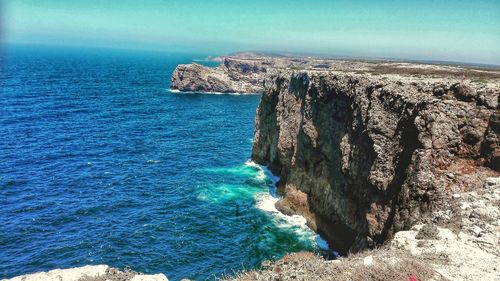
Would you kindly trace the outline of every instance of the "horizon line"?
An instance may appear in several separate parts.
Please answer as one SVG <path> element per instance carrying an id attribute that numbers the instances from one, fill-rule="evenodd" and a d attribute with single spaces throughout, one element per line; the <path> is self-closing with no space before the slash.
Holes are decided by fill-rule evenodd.
<path id="1" fill-rule="evenodd" d="M 0 50 L 5 50 L 9 47 L 20 46 L 40 46 L 48 48 L 52 47 L 73 49 L 77 48 L 99 50 L 110 50 L 140 52 L 140 51 L 169 54 L 182 54 L 201 55 L 213 57 L 224 56 L 230 56 L 242 53 L 253 53 L 259 55 L 295 57 L 313 57 L 323 59 L 352 60 L 381 61 L 405 62 L 425 64 L 450 65 L 455 66 L 459 65 L 464 66 L 472 66 L 491 69 L 500 69 L 500 63 L 490 63 L 467 61 L 431 59 L 405 58 L 378 56 L 338 55 L 340 54 L 321 52 L 291 52 L 285 51 L 257 50 L 245 49 L 237 51 L 214 53 L 209 51 L 183 50 L 173 50 L 168 48 L 150 47 L 136 47 L 126 46 L 122 47 L 103 44 L 99 45 L 90 44 L 68 43 L 58 43 L 15 41 L 0 41 Z"/>

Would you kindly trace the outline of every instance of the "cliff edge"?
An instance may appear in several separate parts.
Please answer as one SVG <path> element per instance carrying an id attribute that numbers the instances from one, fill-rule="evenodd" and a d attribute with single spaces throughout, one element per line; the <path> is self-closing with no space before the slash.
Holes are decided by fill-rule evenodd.
<path id="1" fill-rule="evenodd" d="M 498 176 L 500 171 L 500 148 L 499 144 L 500 116 L 498 103 L 500 90 L 500 72 L 490 71 L 487 78 L 473 78 L 474 71 L 467 73 L 467 69 L 455 72 L 446 67 L 408 64 L 398 69 L 398 64 L 366 64 L 362 72 L 347 69 L 295 71 L 285 70 L 268 77 L 265 82 L 265 89 L 256 113 L 252 160 L 264 165 L 281 178 L 277 187 L 283 197 L 276 205 L 285 214 L 299 214 L 306 217 L 310 226 L 324 236 L 332 245 L 343 253 L 353 252 L 383 244 L 398 231 L 410 229 L 415 224 L 430 221 L 439 222 L 439 212 L 446 210 L 450 212 L 449 217 L 458 217 L 459 213 L 452 199 L 453 194 L 474 190 L 482 186 L 486 178 Z M 445 222 L 453 224 L 453 218 Z"/>

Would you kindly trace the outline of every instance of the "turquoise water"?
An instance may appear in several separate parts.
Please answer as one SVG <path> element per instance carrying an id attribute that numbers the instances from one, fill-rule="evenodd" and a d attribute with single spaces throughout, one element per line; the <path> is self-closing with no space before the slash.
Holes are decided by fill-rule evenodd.
<path id="1" fill-rule="evenodd" d="M 145 273 L 165 273 L 172 281 L 185 277 L 202 280 L 237 270 L 256 268 L 263 260 L 277 258 L 288 252 L 316 249 L 315 236 L 300 217 L 285 217 L 272 208 L 276 198 L 271 196 L 275 179 L 262 168 L 249 161 L 252 142 L 254 113 L 260 97 L 256 95 L 238 95 L 175 94 L 168 91 L 170 74 L 178 63 L 187 63 L 204 56 L 83 49 L 54 49 L 42 47 L 19 47 L 8 48 L 4 58 L 0 78 L 0 207 L 0 279 L 33 272 L 93 264 L 105 264 L 122 268 L 126 266 Z"/>

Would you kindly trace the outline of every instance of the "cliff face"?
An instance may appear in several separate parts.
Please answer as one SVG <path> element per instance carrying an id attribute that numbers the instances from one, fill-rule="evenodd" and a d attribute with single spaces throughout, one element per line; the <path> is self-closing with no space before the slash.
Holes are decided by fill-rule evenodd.
<path id="1" fill-rule="evenodd" d="M 268 78 L 256 115 L 252 157 L 256 162 L 268 166 L 273 173 L 280 176 L 278 190 L 284 197 L 276 204 L 279 209 L 288 214 L 301 214 L 307 218 L 310 226 L 324 236 L 341 252 L 354 251 L 384 243 L 396 231 L 409 229 L 412 225 L 431 216 L 436 211 L 447 209 L 452 193 L 471 190 L 481 186 L 487 176 L 498 176 L 500 168 L 499 121 L 498 101 L 500 90 L 498 78 L 486 83 L 465 82 L 455 77 L 442 77 L 438 78 L 415 76 L 360 74 L 335 71 L 331 72 L 310 71 L 297 73 L 283 72 Z"/>
<path id="2" fill-rule="evenodd" d="M 171 88 L 175 90 L 195 92 L 214 92 L 229 93 L 233 92 L 254 93 L 259 93 L 263 91 L 262 85 L 266 71 L 259 61 L 249 61 L 230 58 L 225 58 L 220 66 L 216 67 L 207 67 L 196 63 L 190 64 L 186 64 L 177 66 L 172 75 L 171 82 Z"/>

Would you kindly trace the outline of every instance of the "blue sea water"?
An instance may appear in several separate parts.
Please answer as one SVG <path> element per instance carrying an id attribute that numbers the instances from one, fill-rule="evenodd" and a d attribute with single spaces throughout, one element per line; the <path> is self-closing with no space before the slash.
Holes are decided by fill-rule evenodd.
<path id="1" fill-rule="evenodd" d="M 133 270 L 148 273 L 165 273 L 172 281 L 186 277 L 198 280 L 210 279 L 239 270 L 257 268 L 263 260 L 278 258 L 287 252 L 316 249 L 315 236 L 304 224 L 301 218 L 281 216 L 273 207 L 274 198 L 269 195 L 273 188 L 273 178 L 265 170 L 249 161 L 252 143 L 254 113 L 260 99 L 259 95 L 238 95 L 175 94 L 168 91 L 171 73 L 177 64 L 190 62 L 203 56 L 127 51 L 16 46 L 6 50 L 2 59 L 0 84 L 0 279 L 33 272 L 95 264 L 105 264 L 122 268 L 129 265 Z"/>

